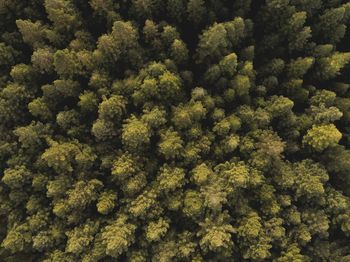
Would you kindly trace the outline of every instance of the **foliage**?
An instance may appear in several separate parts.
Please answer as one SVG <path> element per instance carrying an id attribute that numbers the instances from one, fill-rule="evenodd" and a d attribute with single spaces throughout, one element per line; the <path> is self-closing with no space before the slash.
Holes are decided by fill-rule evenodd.
<path id="1" fill-rule="evenodd" d="M 91 262 L 106 261 L 256 261 L 295 262 L 314 261 L 350 261 L 350 41 L 350 2 L 343 0 L 206 0 L 87 0 L 0 0 L 0 223 L 0 261 Z"/>

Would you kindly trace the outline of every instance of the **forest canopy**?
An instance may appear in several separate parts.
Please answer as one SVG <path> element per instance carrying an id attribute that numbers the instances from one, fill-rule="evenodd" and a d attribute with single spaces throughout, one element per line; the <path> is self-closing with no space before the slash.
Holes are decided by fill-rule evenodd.
<path id="1" fill-rule="evenodd" d="M 350 1 L 344 0 L 0 0 L 0 261 L 9 262 L 91 262 L 104 261 L 157 262 L 188 261 L 195 262 L 254 261 L 295 262 L 321 261 L 350 262 Z"/>

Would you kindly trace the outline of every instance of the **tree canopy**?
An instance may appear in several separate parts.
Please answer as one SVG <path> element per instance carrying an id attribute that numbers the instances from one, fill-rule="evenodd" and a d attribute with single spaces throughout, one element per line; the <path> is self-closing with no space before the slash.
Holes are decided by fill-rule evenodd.
<path id="1" fill-rule="evenodd" d="M 196 262 L 249 261 L 300 262 L 323 261 L 350 262 L 350 2 L 345 0 L 119 0 L 0 0 L 0 223 L 0 261 L 88 262 L 107 261 L 153 262 L 189 261 Z"/>

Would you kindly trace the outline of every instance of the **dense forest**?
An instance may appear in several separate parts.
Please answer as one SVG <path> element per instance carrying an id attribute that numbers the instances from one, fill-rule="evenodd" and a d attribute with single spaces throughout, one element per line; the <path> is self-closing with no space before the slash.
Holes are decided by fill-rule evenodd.
<path id="1" fill-rule="evenodd" d="M 207 261 L 211 262 L 252 261 L 297 262 L 319 261 L 350 262 L 350 28 L 350 1 L 343 0 L 0 0 L 0 262 L 98 262 L 125 261 L 136 262 Z"/>

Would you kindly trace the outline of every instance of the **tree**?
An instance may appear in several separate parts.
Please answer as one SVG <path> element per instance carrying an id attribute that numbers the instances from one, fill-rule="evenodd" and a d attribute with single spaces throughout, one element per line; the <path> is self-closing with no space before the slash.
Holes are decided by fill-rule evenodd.
<path id="1" fill-rule="evenodd" d="M 40 122 L 32 122 L 32 123 L 26 126 L 19 127 L 14 130 L 14 134 L 18 137 L 18 140 L 21 144 L 23 148 L 40 148 L 44 146 L 45 144 L 45 140 L 51 133 L 50 126 L 46 124 L 46 125 Z"/>
<path id="2" fill-rule="evenodd" d="M 350 60 L 350 53 L 342 53 L 336 52 L 329 57 L 321 58 L 316 68 L 315 76 L 324 80 L 328 80 L 333 78 L 339 75 L 340 71 Z"/>
<path id="3" fill-rule="evenodd" d="M 175 158 L 181 155 L 183 148 L 183 142 L 181 138 L 176 131 L 168 130 L 167 130 L 162 134 L 161 135 L 161 139 L 159 145 L 159 152 L 167 159 Z"/>
<path id="4" fill-rule="evenodd" d="M 93 179 L 89 181 L 80 181 L 75 184 L 73 189 L 72 189 L 67 192 L 68 197 L 66 203 L 68 204 L 70 208 L 74 209 L 83 210 L 89 205 L 93 202 L 97 200 L 98 196 L 98 191 L 103 187 L 103 183 L 97 179 Z"/>
<path id="5" fill-rule="evenodd" d="M 164 103 L 169 100 L 178 100 L 182 87 L 182 83 L 181 79 L 178 75 L 173 73 L 168 70 L 164 64 L 158 63 L 151 63 L 148 67 L 141 71 L 139 75 L 139 83 L 136 87 L 132 96 L 133 100 L 136 105 L 141 105 L 152 100 L 155 102 L 160 102 Z"/>
<path id="6" fill-rule="evenodd" d="M 292 60 L 288 66 L 288 77 L 293 78 L 298 78 L 303 77 L 312 66 L 314 62 L 314 59 L 310 57 L 305 57 L 307 58 L 299 58 L 295 60 Z"/>
<path id="7" fill-rule="evenodd" d="M 96 111 L 99 102 L 97 97 L 96 94 L 90 91 L 85 91 L 84 93 L 80 94 L 79 98 L 80 100 L 78 104 L 82 111 L 87 112 L 92 112 Z"/>
<path id="8" fill-rule="evenodd" d="M 98 201 L 96 205 L 97 207 L 97 211 L 102 214 L 105 215 L 106 215 L 112 211 L 116 205 L 117 197 L 116 193 L 110 190 L 111 191 L 105 191 L 101 193 L 98 199 Z"/>
<path id="9" fill-rule="evenodd" d="M 186 8 L 185 4 L 186 2 L 182 0 L 176 0 L 174 1 L 168 1 L 167 4 L 167 9 L 168 13 L 172 19 L 178 23 L 181 23 L 183 19 L 183 14 L 184 16 Z"/>
<path id="10" fill-rule="evenodd" d="M 247 30 L 245 22 L 242 18 L 238 17 L 232 21 L 224 23 L 216 23 L 208 29 L 204 31 L 200 37 L 197 52 L 198 57 L 197 60 L 198 63 L 204 63 L 204 61 L 208 64 L 213 62 L 219 58 L 219 59 L 223 57 L 233 51 L 236 46 L 239 45 L 242 40 L 247 35 Z"/>
<path id="11" fill-rule="evenodd" d="M 156 204 L 156 200 L 157 196 L 156 193 L 150 190 L 145 190 L 139 195 L 138 195 L 136 199 L 131 202 L 129 210 L 130 214 L 134 217 L 144 217 L 149 213 L 151 213 L 152 208 L 155 208 Z"/>
<path id="12" fill-rule="evenodd" d="M 99 104 L 99 108 L 98 112 L 99 114 L 99 118 L 103 119 L 104 120 L 109 120 L 120 121 L 122 116 L 125 111 L 126 103 L 125 99 L 121 96 L 113 96 L 108 99 L 106 99 Z"/>
<path id="13" fill-rule="evenodd" d="M 97 119 L 95 123 L 93 125 L 91 131 L 93 135 L 97 138 L 97 140 L 103 141 L 111 139 L 115 137 L 116 135 L 115 128 L 112 122 L 105 121 L 103 120 Z"/>
<path id="14" fill-rule="evenodd" d="M 206 10 L 204 1 L 202 0 L 190 0 L 189 2 L 188 0 L 187 9 L 188 17 L 189 21 L 193 23 L 198 26 L 199 25 L 203 22 L 205 15 Z"/>
<path id="15" fill-rule="evenodd" d="M 73 3 L 69 0 L 45 0 L 44 6 L 49 18 L 53 23 L 54 27 L 59 31 L 64 31 L 62 32 L 69 31 L 67 32 L 77 29 L 81 25 L 81 21 L 78 13 Z"/>
<path id="16" fill-rule="evenodd" d="M 17 166 L 15 167 L 6 169 L 2 178 L 2 182 L 3 182 L 8 186 L 11 188 L 20 188 L 22 187 L 29 182 L 31 177 L 32 177 L 32 173 L 24 166 Z"/>
<path id="17" fill-rule="evenodd" d="M 330 124 L 326 125 L 315 125 L 310 129 L 308 131 L 306 135 L 304 136 L 303 141 L 304 144 L 309 146 L 316 151 L 322 151 L 327 148 L 330 147 L 337 145 L 341 138 L 342 138 L 342 134 L 339 131 L 335 126 L 334 124 Z"/>
<path id="18" fill-rule="evenodd" d="M 132 116 L 132 117 L 126 120 L 125 124 L 123 124 L 122 138 L 122 142 L 125 147 L 126 148 L 132 151 L 144 150 L 148 145 L 150 142 L 150 136 L 151 136 L 149 128 L 145 123 L 138 119 L 134 116 Z"/>
<path id="19" fill-rule="evenodd" d="M 6 237 L 3 241 L 1 246 L 8 250 L 13 254 L 23 251 L 27 248 L 28 248 L 31 243 L 31 235 L 27 224 L 20 224 L 9 229 Z"/>
<path id="20" fill-rule="evenodd" d="M 102 35 L 98 40 L 97 46 L 96 55 L 101 54 L 101 57 L 97 60 L 104 65 L 106 62 L 112 64 L 119 60 L 124 62 L 129 61 L 130 64 L 134 65 L 139 63 L 140 58 L 139 56 L 138 33 L 130 22 L 115 21 L 113 25 L 111 34 Z"/>
<path id="21" fill-rule="evenodd" d="M 340 41 L 344 37 L 346 30 L 346 26 L 344 22 L 346 22 L 348 18 L 347 12 L 346 5 L 344 5 L 337 8 L 326 9 L 323 14 L 319 17 L 319 21 L 315 26 L 316 35 L 320 37 L 328 43 L 335 43 Z"/>
<path id="22" fill-rule="evenodd" d="M 60 143 L 55 141 L 50 141 L 51 145 L 42 155 L 41 157 L 49 167 L 53 168 L 57 173 L 64 172 L 72 173 L 74 169 L 73 166 L 74 166 L 78 169 L 87 169 L 92 166 L 96 158 L 96 156 L 92 150 L 89 146 L 73 142 L 69 143 L 69 142 Z"/>
<path id="23" fill-rule="evenodd" d="M 171 46 L 171 56 L 177 64 L 181 65 L 186 63 L 188 59 L 188 50 L 186 46 L 183 41 L 176 39 L 175 39 Z"/>
<path id="24" fill-rule="evenodd" d="M 54 59 L 54 55 L 52 50 L 46 47 L 42 48 L 39 48 L 34 51 L 31 57 L 31 61 L 33 65 L 33 67 L 43 74 L 44 73 L 52 73 L 53 69 L 54 69 L 53 65 Z"/>
<path id="25" fill-rule="evenodd" d="M 192 190 L 188 190 L 185 194 L 184 200 L 184 204 L 183 213 L 190 218 L 194 218 L 200 215 L 204 212 L 203 200 L 199 192 Z"/>
<path id="26" fill-rule="evenodd" d="M 298 198 L 303 195 L 309 198 L 320 196 L 324 193 L 324 184 L 329 178 L 328 174 L 324 168 L 318 164 L 310 160 L 305 160 L 295 164 L 295 169 L 298 175 L 298 179 L 295 181 L 296 187 L 296 192 Z M 301 178 L 300 174 L 303 174 Z"/>
<path id="27" fill-rule="evenodd" d="M 22 35 L 24 41 L 35 48 L 36 48 L 40 47 L 44 45 L 46 39 L 46 35 L 45 32 L 47 28 L 47 27 L 43 25 L 40 21 L 33 22 L 29 20 L 18 20 L 17 19 L 16 24 L 19 29 L 19 30 Z"/>
<path id="28" fill-rule="evenodd" d="M 235 53 L 231 53 L 223 58 L 219 63 L 220 68 L 223 75 L 228 77 L 229 78 L 233 77 L 236 71 L 238 63 L 237 65 L 237 56 Z"/>
<path id="29" fill-rule="evenodd" d="M 146 230 L 146 237 L 147 241 L 151 242 L 158 241 L 166 234 L 169 227 L 169 222 L 165 219 L 161 218 L 157 221 L 152 221 L 147 225 Z"/>
<path id="30" fill-rule="evenodd" d="M 134 233 L 136 226 L 128 222 L 128 218 L 124 215 L 125 216 L 121 216 L 102 229 L 102 242 L 106 247 L 106 254 L 111 256 L 117 259 L 122 253 L 126 251 L 129 246 L 134 242 Z"/>
<path id="31" fill-rule="evenodd" d="M 228 218 L 227 213 L 224 213 L 213 219 L 206 218 L 205 221 L 200 224 L 201 230 L 197 233 L 201 237 L 200 244 L 202 249 L 206 252 L 213 251 L 219 252 L 223 252 L 229 251 L 233 248 L 234 243 L 232 241 L 231 233 L 235 233 L 235 229 L 229 224 L 227 220 Z M 228 252 L 227 255 L 232 256 Z"/>
<path id="32" fill-rule="evenodd" d="M 84 75 L 88 68 L 89 64 L 93 63 L 92 62 L 92 54 L 88 52 L 76 52 L 66 49 L 62 50 L 58 50 L 54 55 L 54 63 L 55 71 L 60 75 L 66 78 L 73 78 L 73 76 L 78 75 Z"/>
<path id="33" fill-rule="evenodd" d="M 173 191 L 178 188 L 182 186 L 185 182 L 185 173 L 183 169 L 181 168 L 176 167 L 172 167 L 166 164 L 160 168 L 159 173 L 157 177 L 158 186 L 158 190 L 162 192 L 166 192 Z"/>
<path id="34" fill-rule="evenodd" d="M 93 240 L 94 239 L 94 235 L 98 232 L 99 227 L 99 223 L 98 223 L 91 221 L 87 221 L 86 223 L 81 226 L 77 227 L 76 227 L 72 230 L 67 232 L 67 236 L 68 238 L 66 248 L 66 252 L 77 254 L 81 254 L 90 244 Z"/>
<path id="35" fill-rule="evenodd" d="M 292 15 L 288 22 L 287 29 L 288 27 L 289 33 L 288 39 L 289 43 L 288 45 L 290 52 L 301 50 L 306 46 L 308 42 L 312 35 L 311 36 L 312 29 L 308 26 L 304 26 L 305 23 L 307 18 L 307 13 L 303 11 L 301 12 L 297 12 Z"/>
<path id="36" fill-rule="evenodd" d="M 148 0 L 144 1 L 140 0 L 133 0 L 132 2 L 132 6 L 133 10 L 131 11 L 134 11 L 137 17 L 144 18 L 152 18 L 152 17 L 157 15 L 162 9 L 163 11 L 163 2 L 158 0 Z"/>
<path id="37" fill-rule="evenodd" d="M 29 113 L 30 112 L 33 116 L 37 117 L 42 120 L 47 120 L 51 118 L 52 118 L 53 114 L 47 104 L 44 100 L 43 98 L 37 98 L 33 100 L 28 104 Z"/>
<path id="38" fill-rule="evenodd" d="M 111 0 L 104 1 L 96 0 L 90 0 L 89 3 L 92 8 L 97 15 L 100 16 L 107 17 L 108 24 L 113 24 L 111 23 L 119 18 L 119 14 L 117 13 L 118 9 L 118 5 Z"/>

